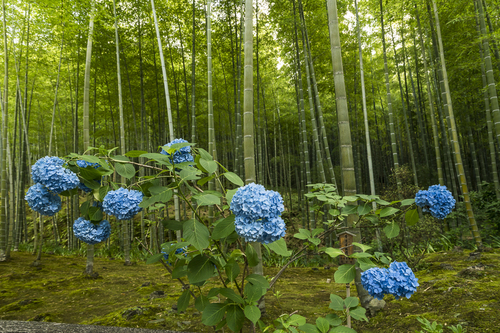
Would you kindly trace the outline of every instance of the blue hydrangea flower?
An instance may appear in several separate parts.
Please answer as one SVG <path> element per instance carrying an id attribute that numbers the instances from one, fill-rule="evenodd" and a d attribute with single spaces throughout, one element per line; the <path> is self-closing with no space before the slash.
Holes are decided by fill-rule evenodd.
<path id="1" fill-rule="evenodd" d="M 418 285 L 419 287 L 418 281 L 413 272 L 407 265 L 406 262 L 399 262 L 395 261 L 390 264 L 388 271 L 387 288 L 388 293 L 393 294 L 397 300 L 402 297 L 410 298 L 413 293 L 416 292 Z"/>
<path id="2" fill-rule="evenodd" d="M 89 166 L 94 168 L 96 169 L 100 167 L 100 164 L 98 163 L 92 163 L 82 160 L 77 160 L 76 162 L 79 167 L 81 168 L 85 168 Z M 80 182 L 78 186 L 80 189 L 87 193 L 91 192 L 92 190 L 81 182 Z M 96 182 L 100 184 L 100 180 L 93 180 Z"/>
<path id="3" fill-rule="evenodd" d="M 61 201 L 60 197 L 56 193 L 50 192 L 40 183 L 36 183 L 36 184 L 30 187 L 25 195 L 25 199 L 31 209 L 45 216 L 52 216 L 56 214 L 61 208 Z"/>
<path id="4" fill-rule="evenodd" d="M 143 209 L 139 206 L 143 198 L 143 193 L 139 191 L 135 190 L 129 190 L 124 188 L 120 188 L 117 190 L 108 192 L 103 200 L 102 209 L 105 213 L 115 216 L 118 220 L 125 220 L 132 219 L 136 214 Z"/>
<path id="5" fill-rule="evenodd" d="M 178 164 L 184 162 L 194 162 L 194 158 L 191 154 L 191 146 L 186 146 L 176 151 L 173 155 L 173 162 L 174 164 Z M 166 144 L 166 146 L 170 147 L 174 144 L 179 143 L 184 143 L 189 141 L 182 139 L 175 139 L 171 142 Z M 172 156 L 163 149 L 162 149 L 160 153 L 169 156 L 172 161 Z"/>
<path id="6" fill-rule="evenodd" d="M 387 269 L 383 268 L 374 267 L 367 270 L 361 273 L 361 281 L 363 286 L 372 297 L 382 300 L 384 295 L 388 293 L 387 288 L 387 284 L 388 274 Z"/>
<path id="7" fill-rule="evenodd" d="M 450 191 L 447 190 L 446 186 L 436 185 L 431 185 L 428 190 L 422 190 L 417 193 L 415 197 L 415 202 L 418 206 L 423 207 L 423 212 L 430 212 L 432 216 L 439 219 L 443 219 L 449 214 L 450 214 L 454 207 L 456 202 L 452 195 Z"/>
<path id="8" fill-rule="evenodd" d="M 235 221 L 235 229 L 238 235 L 242 237 L 248 242 L 260 242 L 266 244 L 274 242 L 280 238 L 284 237 L 286 228 L 284 221 L 280 216 L 284 209 L 283 200 L 281 196 L 278 192 L 267 190 L 261 185 L 250 183 L 250 184 L 240 187 L 234 195 L 230 204 L 230 208 L 236 216 Z"/>
<path id="9" fill-rule="evenodd" d="M 184 248 L 179 248 L 175 250 L 175 254 L 180 254 L 184 253 L 185 257 L 187 255 L 186 253 L 186 249 Z M 163 253 L 163 256 L 166 262 L 170 265 L 172 264 L 169 261 L 169 253 L 163 251 L 160 253 Z M 172 243 L 171 245 L 173 245 Z"/>
<path id="10" fill-rule="evenodd" d="M 32 178 L 35 183 L 39 183 L 45 186 L 49 190 L 53 192 L 58 193 L 76 188 L 80 182 L 76 174 L 70 170 L 63 167 L 64 161 L 58 157 L 51 157 L 47 156 L 38 160 L 32 167 Z"/>
<path id="11" fill-rule="evenodd" d="M 395 261 L 390 264 L 389 269 L 381 268 L 371 268 L 366 271 L 361 273 L 361 279 L 363 287 L 367 290 L 370 295 L 380 300 L 383 298 L 385 294 L 393 294 L 397 300 L 402 297 L 410 298 L 413 293 L 416 292 L 418 285 L 419 287 L 418 281 L 413 272 L 407 265 L 405 262 L 399 262 Z"/>
<path id="12" fill-rule="evenodd" d="M 110 237 L 111 232 L 111 228 L 110 223 L 106 220 L 102 220 L 99 224 L 95 224 L 89 221 L 84 219 L 83 217 L 79 217 L 73 224 L 73 231 L 76 237 L 82 241 L 88 244 L 95 244 L 104 241 Z"/>

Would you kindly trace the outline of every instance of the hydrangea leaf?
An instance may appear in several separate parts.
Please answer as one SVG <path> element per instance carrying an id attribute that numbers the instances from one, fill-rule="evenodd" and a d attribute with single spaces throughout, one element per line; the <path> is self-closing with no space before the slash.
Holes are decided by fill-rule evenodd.
<path id="1" fill-rule="evenodd" d="M 177 303 L 177 309 L 179 313 L 185 311 L 187 308 L 188 307 L 191 295 L 189 289 L 186 289 L 181 295 L 178 300 Z"/>
<path id="2" fill-rule="evenodd" d="M 215 178 L 215 175 L 213 174 L 211 175 L 198 180 L 197 183 L 200 186 L 202 186 L 209 181 Z"/>
<path id="3" fill-rule="evenodd" d="M 234 190 L 228 190 L 226 194 L 226 200 L 229 204 L 231 202 L 233 197 L 237 191 L 237 189 L 232 189 Z"/>
<path id="4" fill-rule="evenodd" d="M 325 253 L 326 253 L 333 258 L 335 258 L 340 255 L 344 255 L 345 256 L 344 252 L 341 250 L 336 248 L 332 248 L 330 247 L 325 249 Z"/>
<path id="5" fill-rule="evenodd" d="M 189 282 L 193 284 L 196 283 L 205 281 L 212 277 L 215 269 L 213 264 L 208 257 L 200 254 L 196 256 L 189 262 L 188 267 L 188 276 Z"/>
<path id="6" fill-rule="evenodd" d="M 322 333 L 326 333 L 329 331 L 330 327 L 328 320 L 322 317 L 318 317 L 316 320 L 316 326 L 318 330 Z"/>
<path id="7" fill-rule="evenodd" d="M 415 199 L 405 199 L 401 201 L 401 206 L 404 207 L 402 206 L 407 206 L 412 204 L 415 203 Z"/>
<path id="8" fill-rule="evenodd" d="M 100 185 L 98 182 L 94 181 L 89 181 L 85 179 L 83 179 L 82 182 L 84 185 L 90 189 L 97 189 L 101 186 Z"/>
<path id="9" fill-rule="evenodd" d="M 399 209 L 392 207 L 386 207 L 380 211 L 380 216 L 381 218 L 389 216 L 394 214 L 399 211 L 400 211 Z"/>
<path id="10" fill-rule="evenodd" d="M 370 221 L 370 222 L 374 224 L 378 224 L 379 223 L 379 219 L 378 219 L 377 215 L 373 214 L 367 214 L 369 215 L 365 215 L 364 218 L 365 218 Z"/>
<path id="11" fill-rule="evenodd" d="M 247 281 L 255 285 L 258 285 L 265 289 L 269 288 L 269 283 L 266 278 L 260 275 L 256 274 L 251 274 L 246 277 L 246 279 Z"/>
<path id="12" fill-rule="evenodd" d="M 261 312 L 259 308 L 257 306 L 253 305 L 246 305 L 244 309 L 244 313 L 246 318 L 250 320 L 254 325 L 257 323 L 261 316 Z"/>
<path id="13" fill-rule="evenodd" d="M 330 294 L 330 298 L 331 302 L 330 303 L 329 308 L 334 310 L 337 311 L 343 311 L 344 309 L 344 300 L 339 296 L 335 294 Z"/>
<path id="14" fill-rule="evenodd" d="M 390 203 L 382 199 L 379 198 L 375 200 L 376 203 L 380 205 L 390 205 Z"/>
<path id="15" fill-rule="evenodd" d="M 99 197 L 100 201 L 102 201 L 108 192 L 109 190 L 109 186 L 101 186 L 99 189 Z"/>
<path id="16" fill-rule="evenodd" d="M 99 179 L 101 178 L 103 174 L 93 167 L 88 166 L 85 168 L 79 168 L 79 173 L 82 178 L 86 180 L 90 180 Z"/>
<path id="17" fill-rule="evenodd" d="M 151 264 L 156 262 L 163 258 L 163 254 L 161 253 L 157 254 L 155 254 L 148 258 L 146 262 L 146 264 Z"/>
<path id="18" fill-rule="evenodd" d="M 89 215 L 90 221 L 101 221 L 103 217 L 103 215 L 101 209 L 97 207 L 90 207 L 89 210 Z"/>
<path id="19" fill-rule="evenodd" d="M 208 326 L 214 326 L 218 324 L 223 318 L 226 311 L 226 305 L 219 303 L 212 303 L 208 305 L 207 305 L 204 310 L 202 316 L 202 323 Z"/>
<path id="20" fill-rule="evenodd" d="M 171 274 L 172 279 L 175 279 L 183 277 L 187 275 L 187 269 L 186 265 L 181 265 L 175 268 L 174 268 Z"/>
<path id="21" fill-rule="evenodd" d="M 125 156 L 134 158 L 139 157 L 144 154 L 147 154 L 147 151 L 136 150 L 132 150 L 126 153 L 125 152 Z"/>
<path id="22" fill-rule="evenodd" d="M 195 307 L 198 311 L 203 312 L 205 308 L 208 304 L 210 304 L 208 299 L 206 296 L 202 295 L 200 295 L 195 301 Z"/>
<path id="23" fill-rule="evenodd" d="M 168 146 L 163 146 L 169 148 L 173 149 L 177 151 L 180 151 L 182 148 L 187 147 L 193 146 L 195 145 L 194 143 L 190 143 L 186 141 L 187 142 L 180 142 L 171 144 L 170 147 Z"/>
<path id="24" fill-rule="evenodd" d="M 80 206 L 80 211 L 81 215 L 86 216 L 88 214 L 88 210 L 90 206 L 90 201 L 87 201 L 83 202 Z"/>
<path id="25" fill-rule="evenodd" d="M 238 305 L 234 304 L 230 305 L 229 304 L 227 308 L 226 319 L 227 325 L 233 332 L 237 332 L 241 330 L 245 321 L 245 316 L 243 310 Z"/>
<path id="26" fill-rule="evenodd" d="M 266 290 L 265 288 L 264 288 L 260 285 L 255 285 L 251 283 L 247 283 L 245 286 L 244 291 L 244 295 L 247 301 L 247 302 L 251 303 L 256 302 L 265 294 Z"/>
<path id="27" fill-rule="evenodd" d="M 417 209 L 412 209 L 414 210 L 408 210 L 405 214 L 405 218 L 407 226 L 412 226 L 418 223 L 419 218 Z"/>
<path id="28" fill-rule="evenodd" d="M 185 240 L 195 247 L 197 250 L 201 251 L 209 246 L 209 231 L 207 227 L 198 221 L 194 219 L 190 219 L 183 223 L 183 229 Z"/>
<path id="29" fill-rule="evenodd" d="M 369 253 L 365 252 L 356 252 L 352 254 L 348 257 L 353 258 L 370 258 L 374 256 Z"/>
<path id="30" fill-rule="evenodd" d="M 252 245 L 252 244 L 247 243 L 246 250 L 245 252 L 247 260 L 249 267 L 253 267 L 257 265 L 258 265 L 259 261 L 258 255 Z"/>
<path id="31" fill-rule="evenodd" d="M 329 214 L 333 215 L 331 216 L 336 216 L 340 215 L 340 211 L 337 209 L 330 209 L 329 212 Z"/>
<path id="32" fill-rule="evenodd" d="M 185 168 L 180 171 L 179 175 L 181 179 L 180 179 L 179 183 L 190 180 L 197 180 L 201 178 L 197 175 L 202 172 L 201 171 L 197 169 L 191 167 L 189 168 Z"/>
<path id="33" fill-rule="evenodd" d="M 287 321 L 287 324 L 290 325 L 297 326 L 301 326 L 306 324 L 306 318 L 302 316 L 297 314 L 293 314 Z"/>
<path id="34" fill-rule="evenodd" d="M 359 216 L 360 214 L 360 216 L 368 214 L 372 210 L 372 206 L 371 203 L 366 203 L 358 205 L 357 210 Z"/>
<path id="35" fill-rule="evenodd" d="M 358 242 L 353 242 L 352 244 L 358 247 L 364 252 L 365 252 L 370 249 L 371 249 L 371 247 L 365 244 L 357 243 Z"/>
<path id="36" fill-rule="evenodd" d="M 336 327 L 329 332 L 334 333 L 356 333 L 356 331 L 351 328 L 349 328 L 345 326 L 338 326 Z"/>
<path id="37" fill-rule="evenodd" d="M 240 304 L 244 304 L 244 302 L 243 298 L 235 293 L 232 289 L 228 288 L 220 288 L 219 291 L 220 294 L 235 302 Z"/>
<path id="38" fill-rule="evenodd" d="M 399 225 L 395 222 L 391 222 L 393 223 L 388 224 L 383 230 L 388 238 L 393 238 L 399 235 L 400 229 Z"/>
<path id="39" fill-rule="evenodd" d="M 223 174 L 229 181 L 238 186 L 244 186 L 244 183 L 239 176 L 232 172 L 227 172 Z M 230 202 L 229 200 L 228 202 Z"/>
<path id="40" fill-rule="evenodd" d="M 183 228 L 183 223 L 179 221 L 173 220 L 162 220 L 163 227 L 169 230 L 182 230 Z"/>
<path id="41" fill-rule="evenodd" d="M 234 223 L 235 217 L 234 215 L 230 215 L 230 216 L 223 219 L 216 225 L 212 233 L 212 239 L 217 240 L 224 238 L 228 236 L 235 230 L 235 226 Z"/>
<path id="42" fill-rule="evenodd" d="M 343 207 L 341 211 L 343 212 L 341 213 L 345 215 L 356 214 L 357 212 L 357 206 L 355 205 L 347 205 Z"/>
<path id="43" fill-rule="evenodd" d="M 357 306 L 356 308 L 352 309 L 350 309 L 349 313 L 351 316 L 352 317 L 357 320 L 363 320 L 368 321 L 368 319 L 366 316 L 366 309 L 361 306 Z"/>
<path id="44" fill-rule="evenodd" d="M 336 283 L 350 283 L 355 277 L 355 265 L 354 265 L 345 264 L 340 266 L 336 272 L 335 271 L 334 278 Z"/>
<path id="45" fill-rule="evenodd" d="M 309 323 L 305 323 L 305 324 L 299 326 L 298 329 L 300 329 L 300 331 L 307 333 L 319 333 L 319 332 L 315 325 L 313 325 Z"/>
<path id="46" fill-rule="evenodd" d="M 327 315 L 326 314 L 325 320 L 326 318 L 329 322 L 331 326 L 338 326 L 342 324 L 342 322 L 341 318 L 339 318 L 337 314 L 331 313 Z"/>
<path id="47" fill-rule="evenodd" d="M 90 163 L 99 163 L 100 161 L 100 159 L 98 157 L 89 155 L 80 155 L 79 158 Z"/>
<path id="48" fill-rule="evenodd" d="M 266 246 L 273 251 L 279 255 L 286 257 L 289 257 L 292 253 L 293 251 L 287 249 L 286 241 L 282 238 L 281 238 L 276 241 L 265 245 Z"/>
<path id="49" fill-rule="evenodd" d="M 363 271 L 365 271 L 371 268 L 376 267 L 378 267 L 368 258 L 357 258 L 356 262 Z"/>
<path id="50" fill-rule="evenodd" d="M 199 148 L 197 149 L 199 153 L 201 158 L 205 160 L 209 161 L 213 160 L 213 158 L 207 151 L 202 148 Z"/>
<path id="51" fill-rule="evenodd" d="M 136 171 L 133 165 L 132 164 L 128 164 L 116 163 L 115 166 L 115 168 L 118 174 L 128 179 L 130 179 L 135 175 Z"/>
<path id="52" fill-rule="evenodd" d="M 210 160 L 200 159 L 200 163 L 207 172 L 209 175 L 214 173 L 217 169 L 217 163 L 214 161 Z"/>
<path id="53" fill-rule="evenodd" d="M 344 301 L 344 303 L 347 308 L 351 308 L 356 307 L 359 303 L 359 301 L 357 297 L 347 297 Z"/>
<path id="54" fill-rule="evenodd" d="M 240 273 L 240 268 L 237 262 L 233 260 L 230 260 L 225 266 L 225 271 L 228 278 L 231 282 L 235 280 Z"/>
<path id="55" fill-rule="evenodd" d="M 202 206 L 219 205 L 221 200 L 220 199 L 220 198 L 212 194 L 208 193 L 201 193 L 194 196 L 192 197 L 197 200 L 197 204 L 198 206 Z"/>
<path id="56" fill-rule="evenodd" d="M 146 158 L 150 160 L 153 160 L 160 163 L 161 164 L 171 165 L 169 158 L 167 155 L 165 155 L 157 153 L 148 153 L 138 156 L 141 157 Z"/>

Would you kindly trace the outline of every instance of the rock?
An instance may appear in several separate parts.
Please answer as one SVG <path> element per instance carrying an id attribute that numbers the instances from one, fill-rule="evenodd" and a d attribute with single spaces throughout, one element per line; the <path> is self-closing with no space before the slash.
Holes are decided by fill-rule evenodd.
<path id="1" fill-rule="evenodd" d="M 371 317 L 375 316 L 377 312 L 381 310 L 385 307 L 386 303 L 384 300 L 379 300 L 375 298 L 374 298 L 368 303 L 369 304 L 365 307 Z"/>
<path id="2" fill-rule="evenodd" d="M 150 282 L 146 282 L 142 284 L 141 287 L 145 287 L 150 286 L 151 283 Z"/>
<path id="3" fill-rule="evenodd" d="M 454 270 L 453 266 L 449 264 L 445 263 L 441 263 L 439 266 L 442 268 L 440 269 L 447 270 Z"/>
<path id="4" fill-rule="evenodd" d="M 140 315 L 144 313 L 145 309 L 141 307 L 135 307 L 126 310 L 122 313 L 122 317 L 127 320 L 129 320 L 133 318 L 135 316 Z"/>
<path id="5" fill-rule="evenodd" d="M 468 258 L 464 260 L 471 261 L 476 260 L 481 258 L 481 252 L 473 252 L 471 253 L 470 253 Z"/>
<path id="6" fill-rule="evenodd" d="M 483 276 L 484 275 L 484 271 L 485 265 L 481 264 L 483 263 L 478 263 L 477 265 L 471 266 L 459 272 L 457 275 L 458 276 L 465 278 L 479 278 Z"/>
<path id="7" fill-rule="evenodd" d="M 463 252 L 463 247 L 461 246 L 456 246 L 453 248 L 453 252 Z"/>
<path id="8" fill-rule="evenodd" d="M 156 291 L 154 291 L 150 294 L 149 299 L 150 300 L 158 298 L 164 298 L 165 296 L 164 291 L 158 290 Z"/>

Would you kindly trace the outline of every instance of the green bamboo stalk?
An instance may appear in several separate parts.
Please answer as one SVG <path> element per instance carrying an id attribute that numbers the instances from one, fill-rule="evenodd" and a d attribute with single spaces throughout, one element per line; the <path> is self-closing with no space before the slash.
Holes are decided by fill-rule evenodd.
<path id="1" fill-rule="evenodd" d="M 7 197 L 7 167 L 6 163 L 7 159 L 7 139 L 8 117 L 8 53 L 6 27 L 6 15 L 5 0 L 2 0 L 3 24 L 4 55 L 4 87 L 2 115 L 2 158 L 0 162 L 1 174 L 0 186 L 1 190 L 0 215 L 0 261 L 5 261 L 9 258 L 6 257 L 7 237 L 7 219 L 6 202 L 5 198 Z"/>
<path id="2" fill-rule="evenodd" d="M 436 23 L 436 27 L 442 71 L 446 91 L 446 95 L 453 137 L 454 147 L 453 146 L 456 156 L 457 166 L 461 183 L 462 191 L 471 229 L 477 246 L 480 250 L 482 247 L 482 242 L 480 233 L 479 233 L 469 196 L 467 184 L 459 146 L 453 110 L 451 97 L 448 80 L 444 55 L 444 51 L 443 46 L 439 21 L 438 12 L 435 0 L 432 1 Z"/>
<path id="3" fill-rule="evenodd" d="M 207 100 L 208 108 L 208 152 L 213 156 L 215 156 L 215 135 L 214 124 L 212 92 L 212 54 L 211 25 L 211 0 L 207 0 L 207 50 L 208 82 L 208 102 Z M 208 218 L 210 223 L 214 222 L 214 206 L 209 206 Z M 213 191 L 215 187 L 215 182 L 213 179 L 208 182 L 208 190 Z"/>

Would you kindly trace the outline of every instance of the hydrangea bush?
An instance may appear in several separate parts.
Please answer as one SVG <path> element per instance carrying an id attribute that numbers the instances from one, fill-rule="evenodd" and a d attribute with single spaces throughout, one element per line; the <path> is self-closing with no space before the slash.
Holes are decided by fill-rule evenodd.
<path id="1" fill-rule="evenodd" d="M 355 224 L 365 223 L 378 224 L 386 233 L 387 237 L 395 237 L 399 231 L 399 219 L 404 217 L 409 225 L 419 220 L 411 199 L 389 203 L 376 196 L 363 195 L 339 196 L 332 184 L 313 184 L 310 192 L 305 196 L 317 199 L 312 208 L 323 215 L 325 205 L 329 206 L 327 222 L 312 230 L 301 229 L 293 236 L 303 241 L 303 245 L 294 252 L 288 250 L 285 240 L 286 225 L 281 215 L 285 208 L 280 194 L 255 183 L 245 185 L 239 176 L 225 169 L 203 148 L 193 148 L 185 140 L 177 139 L 161 148 L 160 153 L 149 153 L 145 151 L 132 151 L 116 156 L 113 149 L 91 148 L 95 155 L 69 154 L 63 163 L 54 159 L 52 164 L 75 173 L 78 181 L 88 187 L 87 198 L 80 205 L 81 217 L 75 221 L 74 230 L 78 238 L 90 244 L 105 240 L 111 229 L 105 213 L 122 220 L 131 219 L 142 210 L 152 217 L 166 210 L 177 198 L 184 201 L 191 211 L 187 220 L 162 220 L 163 228 L 182 234 L 176 243 L 171 240 L 161 245 L 160 253 L 151 253 L 147 264 L 170 259 L 169 255 L 185 253 L 180 259 L 163 266 L 183 285 L 183 291 L 178 301 L 178 311 L 184 311 L 193 299 L 196 307 L 202 314 L 202 322 L 208 326 L 226 326 L 235 332 L 249 325 L 255 326 L 262 315 L 257 303 L 275 285 L 280 273 L 270 280 L 258 274 L 249 274 L 248 268 L 257 266 L 260 260 L 254 246 L 244 242 L 261 242 L 266 249 L 288 259 L 288 265 L 310 251 L 327 254 L 333 258 L 346 255 L 341 249 L 321 246 L 325 237 L 342 228 L 347 215 L 359 215 Z M 380 297 L 390 291 L 399 297 L 410 295 L 418 285 L 403 265 L 391 265 L 387 274 L 376 271 L 367 272 L 373 265 L 368 245 L 353 243 L 364 252 L 348 256 L 359 261 L 340 266 L 334 276 L 335 282 L 344 284 L 354 281 L 356 266 L 366 271 L 365 280 L 378 279 L 371 289 L 372 294 Z M 354 296 L 344 300 L 332 294 L 330 308 L 358 320 L 366 320 L 365 310 Z M 299 330 L 311 329 L 304 317 L 294 315 L 275 324 L 277 328 L 294 326 Z M 342 319 L 332 313 L 326 318 L 318 317 L 316 329 L 327 331 L 342 324 Z M 224 285 L 212 288 L 197 288 L 206 284 L 215 274 Z M 218 185 L 219 191 L 203 190 L 204 184 L 213 179 Z M 214 206 L 214 220 L 208 220 L 202 213 L 208 206 Z M 41 194 L 33 194 L 27 198 L 31 200 L 34 208 L 41 203 Z M 147 168 L 154 171 L 142 178 L 136 174 L 138 168 Z M 115 172 L 125 181 L 120 184 L 113 181 Z M 77 191 L 62 191 L 60 195 L 74 195 Z M 374 211 L 371 204 L 374 200 L 381 208 Z M 40 185 L 43 191 L 61 198 Z M 133 158 L 141 158 L 147 162 L 137 163 Z M 43 178 L 36 170 L 36 177 Z M 360 206 L 352 204 L 358 200 Z"/>
<path id="2" fill-rule="evenodd" d="M 56 193 L 50 192 L 43 184 L 37 183 L 30 187 L 25 195 L 25 199 L 31 209 L 37 212 L 42 215 L 47 216 L 52 216 L 56 214 L 61 208 L 61 198 Z"/>
<path id="3" fill-rule="evenodd" d="M 106 240 L 110 237 L 111 231 L 111 227 L 110 223 L 106 220 L 102 220 L 100 223 L 96 224 L 90 221 L 83 218 L 84 217 L 80 217 L 73 223 L 73 231 L 76 237 L 82 241 L 88 244 L 96 244 L 102 242 Z"/>
<path id="4" fill-rule="evenodd" d="M 66 162 L 58 157 L 51 157 L 47 156 L 40 159 L 32 166 L 32 178 L 35 183 L 39 183 L 45 186 L 49 190 L 55 193 L 60 193 L 64 191 L 72 190 L 78 186 L 80 182 L 76 174 L 72 171 L 63 167 Z"/>
<path id="5" fill-rule="evenodd" d="M 451 192 L 447 190 L 447 186 L 436 185 L 432 185 L 426 190 L 422 190 L 417 193 L 415 197 L 415 202 L 417 206 L 423 207 L 423 212 L 430 212 L 432 216 L 438 219 L 443 219 L 450 214 L 454 207 L 456 202 Z"/>
<path id="6" fill-rule="evenodd" d="M 397 300 L 402 297 L 410 298 L 413 293 L 417 291 L 418 281 L 413 272 L 407 265 L 405 262 L 399 262 L 395 261 L 390 264 L 389 269 L 375 267 L 367 270 L 361 273 L 361 279 L 363 286 L 368 292 L 372 296 L 380 300 L 387 294 L 393 294 Z"/>

